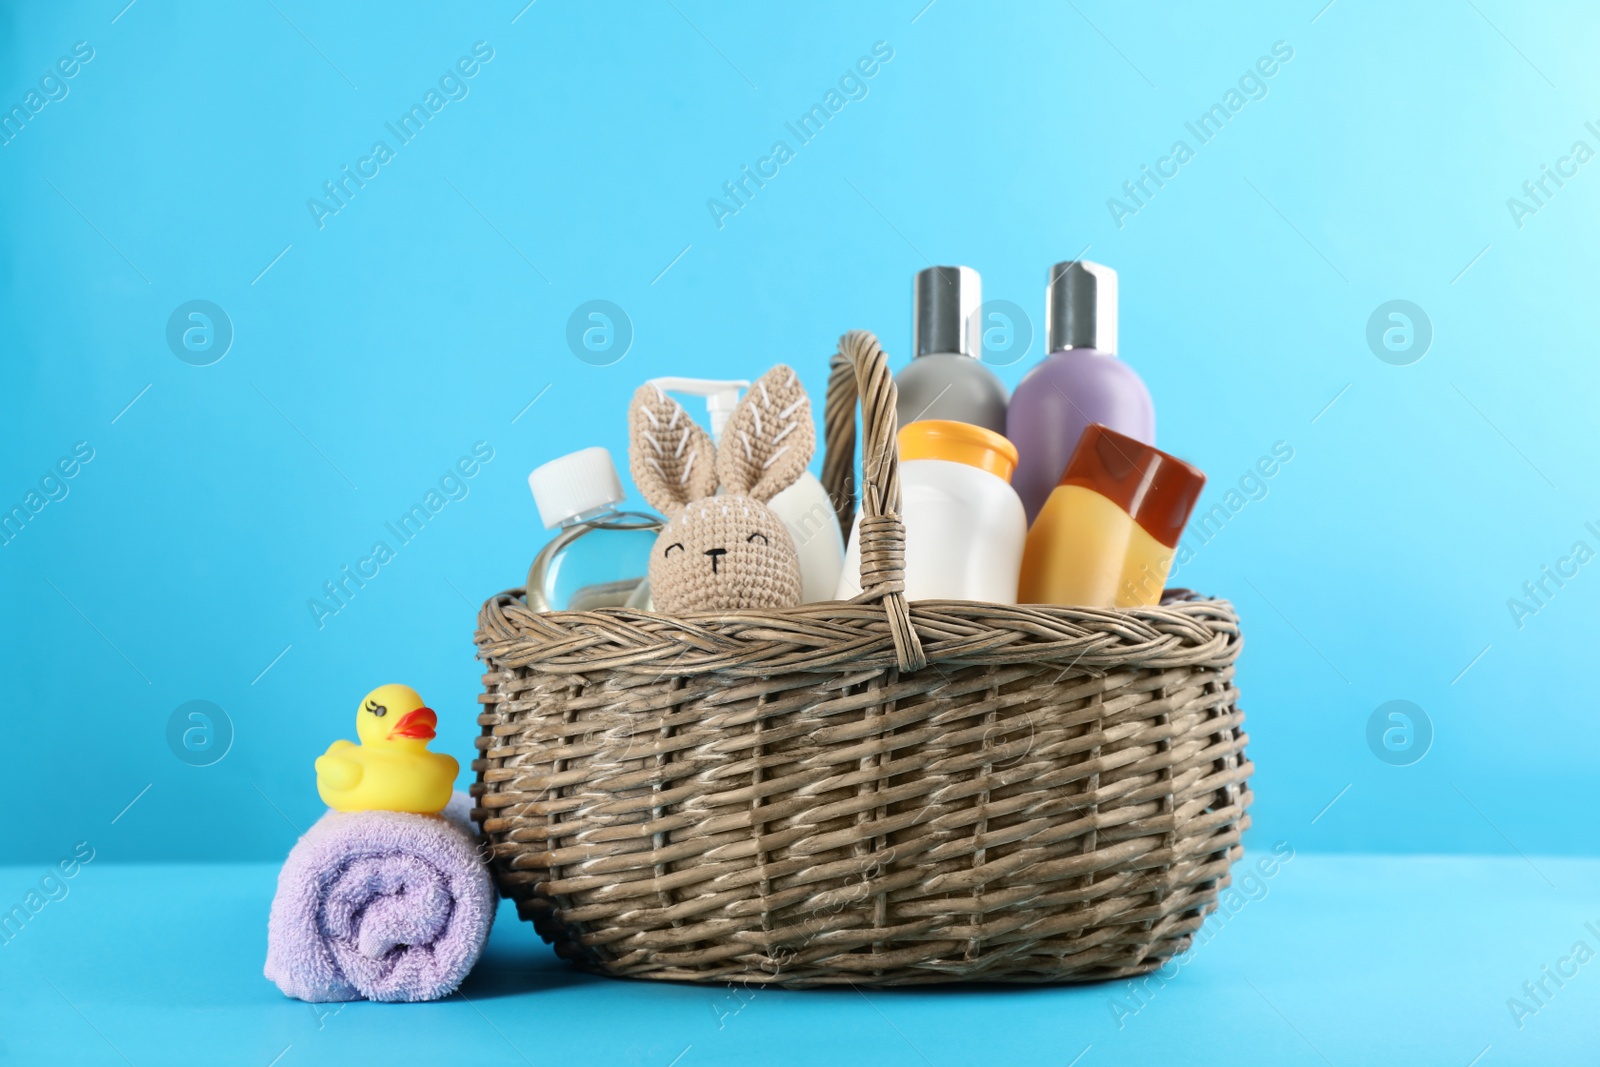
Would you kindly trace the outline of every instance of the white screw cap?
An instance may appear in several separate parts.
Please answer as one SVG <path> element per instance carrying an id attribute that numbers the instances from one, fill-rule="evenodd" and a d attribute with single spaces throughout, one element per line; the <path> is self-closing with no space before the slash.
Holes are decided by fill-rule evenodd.
<path id="1" fill-rule="evenodd" d="M 541 518 L 546 528 L 554 528 L 564 521 L 586 512 L 623 501 L 625 496 L 617 470 L 607 449 L 598 446 L 580 450 L 547 462 L 532 471 L 527 479 Z"/>

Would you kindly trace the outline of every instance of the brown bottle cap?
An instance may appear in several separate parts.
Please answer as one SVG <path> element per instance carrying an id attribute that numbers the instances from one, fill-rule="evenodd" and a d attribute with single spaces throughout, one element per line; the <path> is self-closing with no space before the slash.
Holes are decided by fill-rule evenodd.
<path id="1" fill-rule="evenodd" d="M 1175 548 L 1204 484 L 1206 476 L 1199 469 L 1171 455 L 1100 424 L 1090 424 L 1082 434 L 1059 485 L 1075 485 L 1095 491 L 1117 504 L 1157 541 L 1169 548 Z"/>

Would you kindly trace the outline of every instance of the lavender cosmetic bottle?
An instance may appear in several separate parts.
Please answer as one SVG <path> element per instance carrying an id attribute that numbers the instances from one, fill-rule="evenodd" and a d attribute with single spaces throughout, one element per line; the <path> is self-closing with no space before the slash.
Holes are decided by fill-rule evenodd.
<path id="1" fill-rule="evenodd" d="M 1094 422 L 1153 446 L 1155 439 L 1154 410 L 1148 390 L 1137 374 L 1117 357 L 1117 274 L 1112 268 L 1086 261 L 1065 261 L 1051 267 L 1046 296 L 1046 335 L 1050 354 L 1024 377 L 1009 402 L 1005 432 L 1019 452 L 1019 462 L 1011 481 L 1022 500 L 1030 525 L 1057 484 L 1084 430 Z"/>

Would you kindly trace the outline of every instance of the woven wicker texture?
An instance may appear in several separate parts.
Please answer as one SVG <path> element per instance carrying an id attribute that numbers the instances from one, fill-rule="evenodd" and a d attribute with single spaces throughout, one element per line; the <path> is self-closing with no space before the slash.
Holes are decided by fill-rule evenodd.
<path id="1" fill-rule="evenodd" d="M 848 529 L 858 394 L 863 414 L 862 597 L 775 611 L 671 616 L 618 609 L 532 614 L 513 589 L 484 604 L 476 640 L 487 666 L 474 794 L 498 885 L 562 956 L 596 973 L 646 978 L 804 985 L 1093 980 L 1143 973 L 1184 949 L 1225 886 L 1248 816 L 1250 764 L 1232 675 L 1241 640 L 1231 605 L 1172 592 L 1163 607 L 1120 611 L 903 599 L 893 383 L 875 337 L 859 331 L 843 337 L 827 391 L 825 479 Z"/>

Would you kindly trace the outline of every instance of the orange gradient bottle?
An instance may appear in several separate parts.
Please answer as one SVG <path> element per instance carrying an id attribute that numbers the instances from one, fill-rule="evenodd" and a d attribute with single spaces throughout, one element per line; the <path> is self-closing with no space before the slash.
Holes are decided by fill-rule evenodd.
<path id="1" fill-rule="evenodd" d="M 1018 602 L 1109 608 L 1158 605 L 1181 534 L 1205 482 L 1205 475 L 1192 465 L 1105 426 L 1093 423 L 1085 430 L 1057 487 L 1052 491 L 1028 533 L 1020 574 Z"/>

